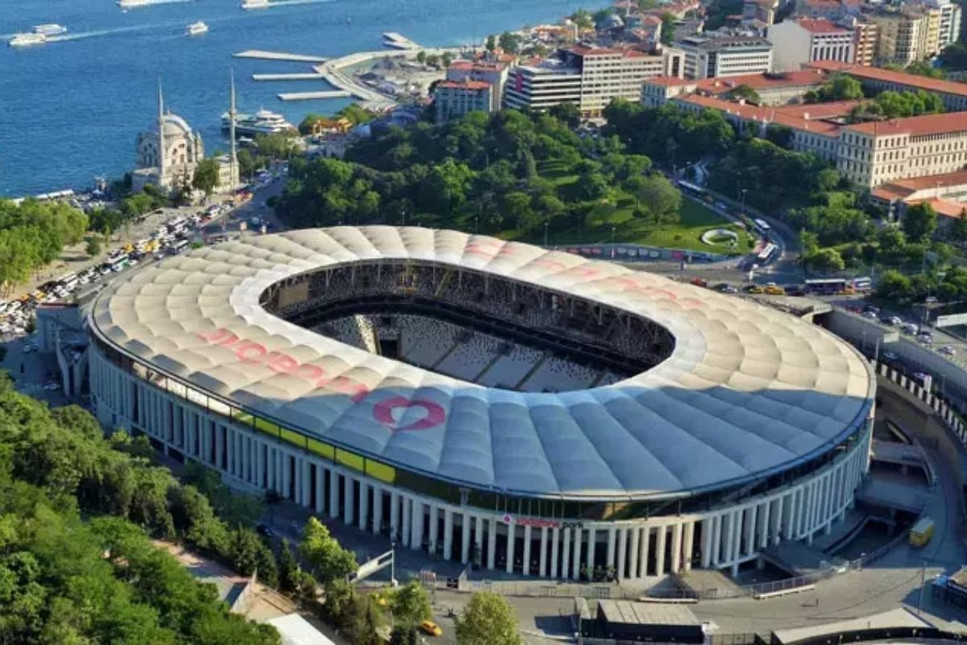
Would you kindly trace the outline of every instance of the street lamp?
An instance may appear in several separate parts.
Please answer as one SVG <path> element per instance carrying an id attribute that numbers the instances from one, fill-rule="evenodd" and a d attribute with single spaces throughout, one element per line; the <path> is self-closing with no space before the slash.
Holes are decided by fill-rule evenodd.
<path id="1" fill-rule="evenodd" d="M 612 225 L 611 230 L 611 248 L 610 253 L 612 261 L 615 256 L 615 235 L 616 227 Z"/>
<path id="2" fill-rule="evenodd" d="M 544 224 L 544 245 L 545 249 L 548 245 L 548 234 L 549 220 L 546 220 Z"/>
<path id="3" fill-rule="evenodd" d="M 401 206 L 401 226 L 406 226 L 406 209 L 404 205 L 402 208 Z"/>
<path id="4" fill-rule="evenodd" d="M 475 224 L 475 234 L 479 234 L 479 216 L 475 216 L 474 218 Z"/>
<path id="5" fill-rule="evenodd" d="M 747 190 L 746 188 L 741 189 L 740 209 L 742 215 L 745 215 L 745 197 Z"/>

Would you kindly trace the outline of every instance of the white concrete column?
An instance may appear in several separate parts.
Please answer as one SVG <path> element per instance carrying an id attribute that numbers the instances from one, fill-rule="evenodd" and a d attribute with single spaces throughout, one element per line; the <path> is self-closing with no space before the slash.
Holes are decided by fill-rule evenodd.
<path id="1" fill-rule="evenodd" d="M 513 573 L 515 550 L 516 535 L 515 526 L 512 522 L 507 524 L 506 553 L 506 559 L 505 568 L 507 573 Z"/>
<path id="2" fill-rule="evenodd" d="M 707 569 L 711 567 L 713 563 L 712 558 L 712 549 L 715 517 L 707 517 L 702 520 L 702 550 L 701 567 Z"/>
<path id="3" fill-rule="evenodd" d="M 334 469 L 329 469 L 329 514 L 330 518 L 337 518 L 339 515 L 339 473 Z"/>
<path id="4" fill-rule="evenodd" d="M 265 445 L 261 441 L 256 441 L 256 461 L 255 465 L 256 473 L 255 475 L 256 479 L 256 485 L 260 488 L 265 488 L 264 457 L 265 457 L 266 449 Z"/>
<path id="5" fill-rule="evenodd" d="M 369 487 L 365 480 L 361 479 L 359 481 L 359 502 L 358 525 L 358 529 L 365 531 L 367 526 L 369 511 Z"/>
<path id="6" fill-rule="evenodd" d="M 483 543 L 483 517 L 480 515 L 476 515 L 475 520 L 476 525 L 475 528 L 474 543 L 478 554 L 478 558 L 483 562 L 483 549 L 482 551 Z"/>
<path id="7" fill-rule="evenodd" d="M 424 503 L 418 498 L 412 498 L 411 523 L 411 548 L 418 550 L 422 550 L 423 536 L 423 529 L 425 512 L 424 511 Z"/>
<path id="8" fill-rule="evenodd" d="M 277 465 L 273 447 L 266 444 L 264 447 L 265 457 L 266 480 L 263 487 L 267 490 L 277 490 L 275 473 L 277 469 Z M 204 428 L 203 423 L 202 441 L 204 445 L 206 438 L 207 432 Z M 204 450 L 203 445 L 203 457 L 208 454 Z"/>
<path id="9" fill-rule="evenodd" d="M 343 510 L 345 523 L 351 525 L 354 523 L 355 515 L 355 500 L 354 479 L 347 474 L 344 478 L 344 508 Z"/>
<path id="10" fill-rule="evenodd" d="M 628 576 L 632 579 L 637 579 L 641 577 L 639 567 L 639 555 L 641 526 L 633 526 L 631 533 L 629 553 L 629 571 Z"/>
<path id="11" fill-rule="evenodd" d="M 766 545 L 776 545 L 780 542 L 779 534 L 779 530 L 782 523 L 784 510 L 784 496 L 780 496 L 772 502 L 773 506 L 771 513 L 771 525 L 769 529 L 771 536 Z"/>
<path id="12" fill-rule="evenodd" d="M 462 515 L 461 546 L 461 562 L 466 565 L 469 561 L 471 537 L 471 529 L 472 517 L 469 512 L 464 511 Z"/>
<path id="13" fill-rule="evenodd" d="M 755 552 L 756 521 L 757 519 L 757 505 L 753 505 L 746 509 L 745 518 L 744 536 L 745 542 L 745 551 L 743 555 L 748 556 Z"/>
<path id="14" fill-rule="evenodd" d="M 325 490 L 323 473 L 323 469 L 318 463 L 315 467 L 316 473 L 316 479 L 315 488 L 316 492 L 315 505 L 315 513 L 318 515 L 322 515 L 324 508 L 324 500 Z"/>
<path id="15" fill-rule="evenodd" d="M 582 529 L 574 527 L 573 543 L 572 579 L 578 580 L 580 577 L 581 549 Z"/>
<path id="16" fill-rule="evenodd" d="M 711 559 L 711 563 L 712 567 L 718 567 L 722 562 L 726 551 L 722 543 L 728 541 L 725 539 L 726 519 L 725 513 L 714 516 L 713 525 Z"/>
<path id="17" fill-rule="evenodd" d="M 770 523 L 770 517 L 772 502 L 771 500 L 762 504 L 762 509 L 759 515 L 759 520 L 757 529 L 758 533 L 756 544 L 756 550 L 761 549 L 766 549 L 769 545 L 768 538 Z"/>
<path id="18" fill-rule="evenodd" d="M 666 542 L 668 527 L 664 525 L 658 527 L 656 546 L 656 575 L 661 577 L 664 573 L 664 566 Z"/>
<path id="19" fill-rule="evenodd" d="M 595 564 L 596 529 L 592 527 L 588 529 L 588 542 L 586 558 L 586 565 L 590 576 L 593 575 Z"/>
<path id="20" fill-rule="evenodd" d="M 373 517 L 372 534 L 377 535 L 380 533 L 383 516 L 383 495 L 381 486 L 373 485 Z"/>
<path id="21" fill-rule="evenodd" d="M 438 510 L 437 506 L 431 503 L 429 506 L 429 534 L 428 538 L 429 544 L 429 553 L 434 555 L 437 553 L 438 535 L 439 531 L 438 520 Z"/>
<path id="22" fill-rule="evenodd" d="M 539 561 L 539 567 L 538 574 L 541 578 L 545 578 L 547 575 L 547 558 L 548 528 L 545 526 L 541 528 L 540 544 Z"/>
<path id="23" fill-rule="evenodd" d="M 489 533 L 487 549 L 487 568 L 492 570 L 495 569 L 495 551 L 497 536 L 497 521 L 495 516 L 490 515 L 487 520 L 489 527 Z"/>
<path id="24" fill-rule="evenodd" d="M 622 527 L 618 534 L 617 572 L 618 579 L 623 580 L 627 578 L 626 562 L 628 530 L 630 530 L 626 527 Z"/>
<path id="25" fill-rule="evenodd" d="M 406 547 L 418 550 L 419 546 L 413 544 L 412 518 L 414 510 L 415 499 L 409 495 L 404 494 L 402 497 L 403 513 L 401 520 L 401 530 L 403 537 L 402 541 Z"/>
<path id="26" fill-rule="evenodd" d="M 399 493 L 391 489 L 390 498 L 391 496 L 390 509 L 390 534 L 391 540 L 398 540 L 400 537 L 399 527 L 400 513 L 400 497 Z"/>
<path id="27" fill-rule="evenodd" d="M 735 525 L 733 539 L 734 540 L 731 553 L 733 562 L 737 562 L 742 557 L 741 549 L 741 541 L 743 530 L 744 530 L 743 521 L 744 509 L 740 509 L 734 512 Z M 737 573 L 737 568 L 733 570 Z"/>
<path id="28" fill-rule="evenodd" d="M 671 550 L 671 573 L 677 573 L 680 569 L 682 538 L 682 523 L 679 521 L 672 526 L 671 541 L 672 539 Z"/>
<path id="29" fill-rule="evenodd" d="M 642 530 L 639 551 L 639 565 L 641 573 L 641 577 L 644 578 L 648 576 L 649 562 L 649 553 L 650 545 L 651 527 L 647 525 Z"/>
<path id="30" fill-rule="evenodd" d="M 293 472 L 292 471 L 290 456 L 288 452 L 284 450 L 280 450 L 282 481 L 282 496 L 287 499 L 291 499 L 290 494 L 293 488 L 292 483 Z M 294 490 L 298 490 L 297 486 Z"/>
<path id="31" fill-rule="evenodd" d="M 735 513 L 728 513 L 722 516 L 722 521 L 724 524 L 722 532 L 724 532 L 722 548 L 722 560 L 721 564 L 731 564 L 733 559 L 732 552 L 732 545 L 735 540 Z"/>
<path id="32" fill-rule="evenodd" d="M 608 537 L 606 555 L 606 567 L 616 567 L 615 555 L 616 547 L 616 543 L 617 527 L 613 525 L 608 528 Z"/>
<path id="33" fill-rule="evenodd" d="M 310 469 L 311 465 L 308 458 L 303 457 L 300 459 L 301 465 L 301 481 L 302 499 L 301 504 L 307 507 L 311 505 L 311 474 Z"/>
<path id="34" fill-rule="evenodd" d="M 563 531 L 563 541 L 561 557 L 561 578 L 565 579 L 569 579 L 570 563 L 570 543 L 571 529 L 565 528 Z M 556 570 L 557 562 L 556 557 L 552 563 L 552 577 L 554 577 L 554 568 Z"/>
<path id="35" fill-rule="evenodd" d="M 450 507 L 445 507 L 444 512 L 444 550 L 443 555 L 444 559 L 448 561 L 451 560 L 453 535 L 453 513 Z"/>
<path id="36" fill-rule="evenodd" d="M 220 471 L 222 468 L 224 448 L 220 426 L 215 423 L 215 448 L 216 466 Z"/>
<path id="37" fill-rule="evenodd" d="M 532 527 L 529 525 L 525 525 L 524 530 L 523 559 L 523 565 L 522 572 L 525 576 L 530 575 L 530 555 L 531 549 Z"/>
<path id="38" fill-rule="evenodd" d="M 550 573 L 550 577 L 555 580 L 558 576 L 558 568 L 559 546 L 560 531 L 559 527 L 556 526 L 552 528 L 551 535 L 551 550 Z"/>
<path id="39" fill-rule="evenodd" d="M 692 566 L 694 546 L 695 520 L 686 523 L 683 544 L 684 558 L 683 565 L 686 572 L 691 570 Z"/>

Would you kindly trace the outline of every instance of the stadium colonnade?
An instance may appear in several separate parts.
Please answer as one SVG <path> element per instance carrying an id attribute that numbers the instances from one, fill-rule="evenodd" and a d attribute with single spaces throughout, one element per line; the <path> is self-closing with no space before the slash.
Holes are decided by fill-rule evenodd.
<path id="1" fill-rule="evenodd" d="M 257 241 L 254 247 L 238 246 L 206 256 L 205 249 L 152 269 L 106 291 L 94 305 L 89 321 L 92 338 L 90 389 L 98 417 L 105 425 L 147 435 L 155 446 L 178 459 L 198 462 L 218 470 L 232 484 L 275 494 L 371 533 L 387 535 L 401 545 L 485 568 L 555 579 L 579 579 L 582 571 L 612 566 L 618 579 L 630 580 L 696 568 L 735 568 L 758 557 L 762 550 L 785 539 L 810 539 L 843 517 L 868 466 L 872 426 L 873 378 L 853 349 L 805 323 L 745 302 L 740 307 L 796 327 L 823 356 L 833 351 L 838 362 L 860 380 L 860 391 L 843 424 L 820 448 L 741 479 L 710 481 L 703 492 L 713 491 L 700 503 L 689 504 L 689 495 L 680 493 L 642 506 L 631 494 L 623 500 L 612 491 L 598 500 L 592 491 L 573 500 L 560 490 L 527 494 L 497 485 L 479 486 L 388 456 L 342 439 L 341 433 L 314 432 L 310 423 L 298 424 L 264 399 L 281 393 L 265 385 L 225 388 L 232 375 L 225 372 L 221 351 L 253 374 L 261 369 L 290 379 L 307 364 L 275 359 L 277 333 L 246 336 L 246 325 L 266 320 L 256 303 L 267 286 L 310 270 L 318 260 L 287 263 Z M 348 412 L 339 416 L 369 428 L 354 411 L 364 408 L 388 426 L 411 411 L 413 402 L 335 378 L 324 385 Z M 405 229 L 376 228 L 324 233 L 338 249 L 380 248 L 382 235 L 408 243 Z M 690 338 L 682 314 L 665 297 L 652 314 L 676 334 L 676 351 L 687 349 Z M 419 244 L 436 243 L 436 255 L 441 257 L 441 232 L 419 233 Z M 199 276 L 197 293 L 179 292 L 187 274 Z M 123 312 L 140 298 L 150 305 L 134 318 Z M 247 250 L 255 260 L 242 271 L 232 258 Z M 812 417 L 817 413 L 783 408 L 781 417 Z M 662 282 L 662 289 L 691 291 L 693 287 Z M 304 238 L 276 239 L 281 249 Z M 572 262 L 563 254 L 551 254 L 554 264 Z M 171 305 L 183 296 L 190 313 Z M 206 299 L 212 297 L 216 313 L 204 312 Z M 459 234 L 464 258 L 470 236 Z M 429 401 L 422 412 L 431 417 L 436 405 Z M 588 261 L 574 258 L 587 274 Z M 547 252 L 536 248 L 528 261 Z M 586 512 L 597 505 L 608 511 Z"/>

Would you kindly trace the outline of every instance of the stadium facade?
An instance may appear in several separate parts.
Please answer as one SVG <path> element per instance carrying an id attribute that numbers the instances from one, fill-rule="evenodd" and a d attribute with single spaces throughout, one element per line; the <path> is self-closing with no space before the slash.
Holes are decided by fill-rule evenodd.
<path id="1" fill-rule="evenodd" d="M 215 467 L 235 486 L 272 491 L 323 514 L 448 559 L 545 578 L 578 579 L 582 570 L 611 567 L 622 580 L 702 567 L 737 567 L 783 539 L 810 539 L 842 517 L 868 467 L 875 382 L 862 355 L 821 328 L 761 305 L 607 263 L 482 236 L 417 228 L 339 227 L 246 238 L 166 259 L 118 281 L 99 295 L 90 312 L 92 400 L 101 423 L 146 435 L 169 455 Z"/>

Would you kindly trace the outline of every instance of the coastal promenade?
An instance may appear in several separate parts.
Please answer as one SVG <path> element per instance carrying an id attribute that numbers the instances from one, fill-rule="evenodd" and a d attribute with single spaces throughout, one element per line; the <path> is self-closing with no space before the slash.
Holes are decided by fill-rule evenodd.
<path id="1" fill-rule="evenodd" d="M 290 53 L 259 50 L 247 50 L 233 55 L 234 58 L 241 58 L 265 60 L 280 61 L 311 63 L 323 63 L 329 59 L 322 57 L 313 56 Z"/>

